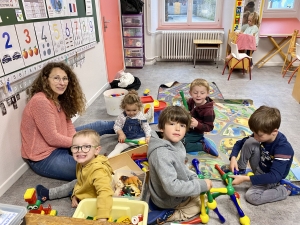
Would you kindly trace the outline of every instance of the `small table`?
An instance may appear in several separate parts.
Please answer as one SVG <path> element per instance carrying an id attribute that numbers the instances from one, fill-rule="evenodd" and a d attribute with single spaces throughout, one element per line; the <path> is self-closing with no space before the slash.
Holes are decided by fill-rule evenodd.
<path id="1" fill-rule="evenodd" d="M 196 51 L 199 50 L 209 49 L 210 50 L 216 49 L 217 51 L 217 57 L 216 56 L 214 59 L 215 62 L 218 57 L 219 60 L 220 46 L 223 42 L 220 40 L 206 40 L 200 39 L 202 40 L 193 40 L 194 48 L 193 60 L 194 62 L 194 67 L 195 69 L 196 57 Z M 218 69 L 218 65 L 217 63 L 217 67 Z"/>
<path id="2" fill-rule="evenodd" d="M 282 52 L 282 49 L 289 44 L 292 35 L 295 29 L 299 29 L 300 27 L 300 21 L 296 18 L 263 18 L 261 23 L 260 30 L 260 37 L 267 37 L 274 46 L 272 50 L 271 50 L 262 58 L 254 65 L 257 65 L 259 69 L 261 67 L 275 55 L 279 53 L 281 57 L 282 57 L 284 61 L 286 57 L 286 53 Z M 279 37 L 284 38 L 278 43 L 276 42 L 274 38 L 281 38 Z"/>

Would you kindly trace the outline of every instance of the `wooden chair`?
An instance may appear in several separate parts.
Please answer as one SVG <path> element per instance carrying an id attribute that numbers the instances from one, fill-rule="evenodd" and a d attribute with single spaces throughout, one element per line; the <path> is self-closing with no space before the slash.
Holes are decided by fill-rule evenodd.
<path id="1" fill-rule="evenodd" d="M 300 44 L 296 43 L 296 47 L 295 56 L 294 55 L 295 59 L 291 61 L 285 70 L 284 75 L 283 73 L 283 78 L 286 74 L 286 73 L 293 63 L 298 60 L 300 61 Z M 298 66 L 293 72 L 289 80 L 288 81 L 289 84 L 291 80 L 295 73 L 299 70 L 300 66 Z"/>
<path id="2" fill-rule="evenodd" d="M 291 38 L 287 53 L 286 52 L 285 60 L 283 65 L 282 70 L 281 72 L 283 77 L 284 77 L 289 69 L 292 65 L 297 59 L 296 50 L 296 42 L 299 31 L 300 30 L 294 30 L 294 31 Z M 288 83 L 290 83 L 290 81 L 294 73 L 293 74 L 290 79 Z"/>
<path id="3" fill-rule="evenodd" d="M 222 75 L 224 75 L 224 72 L 228 64 L 229 65 L 233 59 L 236 62 L 230 67 L 229 68 L 229 74 L 228 79 L 229 81 L 232 72 L 235 67 L 240 63 L 242 64 L 243 74 L 244 74 L 246 67 L 249 72 L 250 79 L 251 81 L 251 72 L 250 61 L 252 57 L 251 57 L 244 53 L 239 53 L 237 44 L 233 43 L 231 43 L 231 55 L 232 57 L 226 62 L 223 70 Z M 246 60 L 246 63 L 243 61 Z"/>

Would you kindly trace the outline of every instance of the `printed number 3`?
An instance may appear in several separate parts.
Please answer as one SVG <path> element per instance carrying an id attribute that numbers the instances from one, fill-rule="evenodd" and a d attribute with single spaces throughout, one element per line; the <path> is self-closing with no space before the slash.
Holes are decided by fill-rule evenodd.
<path id="1" fill-rule="evenodd" d="M 29 32 L 26 28 L 24 31 L 25 36 L 26 34 L 27 39 L 25 41 L 28 45 L 31 41 L 31 37 L 29 36 Z"/>
<path id="2" fill-rule="evenodd" d="M 2 38 L 6 38 L 4 37 L 7 36 L 7 39 L 5 45 L 5 49 L 12 48 L 12 44 L 9 44 L 10 40 L 10 36 L 9 33 L 5 32 L 2 34 Z"/>

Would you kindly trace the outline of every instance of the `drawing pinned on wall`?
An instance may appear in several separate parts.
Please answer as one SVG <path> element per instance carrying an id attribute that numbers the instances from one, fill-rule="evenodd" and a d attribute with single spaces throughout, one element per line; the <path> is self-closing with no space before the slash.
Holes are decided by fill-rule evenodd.
<path id="1" fill-rule="evenodd" d="M 23 21 L 24 21 L 24 19 L 23 14 L 21 9 L 15 9 L 15 11 L 16 17 L 18 22 Z"/>
<path id="2" fill-rule="evenodd" d="M 0 9 L 3 8 L 17 8 L 21 7 L 19 5 L 19 1 L 17 0 L 0 0 Z"/>
<path id="3" fill-rule="evenodd" d="M 48 14 L 49 16 L 49 18 L 62 17 L 69 16 L 67 2 L 66 0 L 46 0 Z"/>
<path id="4" fill-rule="evenodd" d="M 47 21 L 43 21 L 45 22 L 40 22 L 34 23 L 35 30 L 39 48 L 40 50 L 40 55 L 42 60 L 44 60 L 50 58 L 54 56 L 54 53 L 52 39 L 50 30 L 49 25 Z"/>
<path id="5" fill-rule="evenodd" d="M 86 11 L 86 15 L 93 15 L 92 0 L 85 0 Z"/>
<path id="6" fill-rule="evenodd" d="M 1 26 L 0 29 L 0 36 L 2 37 L 0 40 L 0 58 L 5 75 L 6 74 L 8 74 L 12 72 L 20 69 L 24 67 L 24 63 L 23 61 L 19 44 L 16 31 L 14 25 L 9 25 L 11 26 Z"/>
<path id="7" fill-rule="evenodd" d="M 45 1 L 37 0 L 22 0 L 26 19 L 28 20 L 33 19 L 37 19 L 48 18 L 47 15 Z"/>
<path id="8" fill-rule="evenodd" d="M 76 16 L 78 15 L 77 11 L 77 7 L 76 0 L 68 0 L 68 4 L 69 16 Z"/>
<path id="9" fill-rule="evenodd" d="M 22 51 L 23 59 L 26 66 L 28 66 L 36 63 L 40 61 L 41 61 L 40 55 L 39 48 L 36 37 L 33 23 L 28 23 L 24 24 L 19 24 L 15 25 L 19 41 L 20 47 Z"/>
<path id="10" fill-rule="evenodd" d="M 62 29 L 60 20 L 57 20 L 53 21 L 49 21 L 49 25 L 52 38 L 54 53 L 56 55 L 58 55 L 66 51 L 64 40 L 63 30 Z"/>
<path id="11" fill-rule="evenodd" d="M 63 33 L 64 39 L 66 50 L 67 51 L 71 50 L 75 48 L 73 32 L 72 27 L 72 23 L 70 19 L 64 19 L 66 20 L 62 20 L 61 22 Z"/>

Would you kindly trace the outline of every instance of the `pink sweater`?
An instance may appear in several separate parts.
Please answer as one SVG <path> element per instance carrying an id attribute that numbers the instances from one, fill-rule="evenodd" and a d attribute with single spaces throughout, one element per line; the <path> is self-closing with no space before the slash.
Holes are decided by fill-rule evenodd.
<path id="1" fill-rule="evenodd" d="M 66 118 L 65 113 L 60 109 L 60 113 L 53 101 L 47 99 L 44 93 L 40 92 L 33 96 L 27 104 L 23 112 L 21 124 L 22 147 L 21 150 L 22 157 L 34 161 L 38 161 L 43 159 L 49 156 L 55 149 L 60 148 L 69 148 L 72 143 L 72 138 L 75 133 L 76 132 L 71 120 Z"/>

